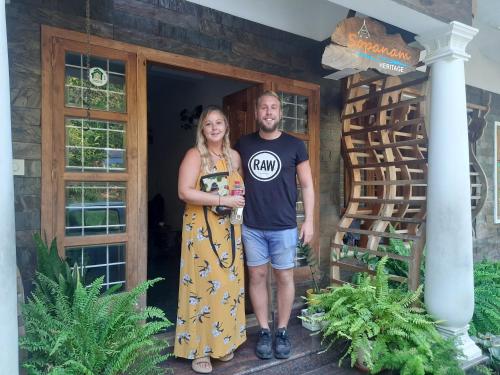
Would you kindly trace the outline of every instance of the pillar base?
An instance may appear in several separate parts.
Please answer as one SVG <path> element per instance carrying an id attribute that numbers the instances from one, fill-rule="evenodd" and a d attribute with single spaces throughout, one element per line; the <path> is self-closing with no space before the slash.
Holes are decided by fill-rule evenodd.
<path id="1" fill-rule="evenodd" d="M 469 324 L 462 328 L 443 327 L 439 324 L 436 328 L 440 334 L 446 338 L 452 337 L 456 340 L 456 344 L 457 348 L 463 352 L 463 358 L 460 359 L 462 364 L 468 364 L 472 363 L 481 362 L 483 358 L 482 350 L 472 341 L 468 334 Z"/>

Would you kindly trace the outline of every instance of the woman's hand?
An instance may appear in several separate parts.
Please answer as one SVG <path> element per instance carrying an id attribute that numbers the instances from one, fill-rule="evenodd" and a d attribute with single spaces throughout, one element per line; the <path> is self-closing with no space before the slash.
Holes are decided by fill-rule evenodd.
<path id="1" fill-rule="evenodd" d="M 240 207 L 244 207 L 245 203 L 245 199 L 244 196 L 240 195 L 230 195 L 226 196 L 221 196 L 220 199 L 220 205 L 229 207 L 234 208 Z"/>

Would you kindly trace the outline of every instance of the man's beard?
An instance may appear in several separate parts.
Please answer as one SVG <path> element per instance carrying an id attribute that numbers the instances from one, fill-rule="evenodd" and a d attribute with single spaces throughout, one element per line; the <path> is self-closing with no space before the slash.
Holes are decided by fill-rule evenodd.
<path id="1" fill-rule="evenodd" d="M 267 133 L 273 133 L 278 127 L 281 120 L 277 120 L 272 127 L 268 127 L 267 125 L 260 121 L 258 121 L 260 131 L 261 130 Z"/>

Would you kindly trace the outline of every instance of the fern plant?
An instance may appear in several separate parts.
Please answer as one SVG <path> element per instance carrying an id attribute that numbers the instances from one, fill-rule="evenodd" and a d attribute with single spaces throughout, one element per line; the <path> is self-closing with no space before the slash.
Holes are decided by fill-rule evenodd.
<path id="1" fill-rule="evenodd" d="M 437 331 L 433 319 L 419 306 L 422 286 L 415 292 L 406 292 L 400 289 L 390 289 L 388 276 L 384 271 L 388 257 L 384 257 L 377 263 L 375 276 L 363 275 L 357 287 L 347 284 L 314 297 L 319 306 L 326 312 L 324 316 L 315 319 L 326 324 L 321 332 L 323 336 L 322 341 L 328 348 L 339 339 L 349 340 L 347 350 L 340 362 L 349 355 L 352 367 L 361 356 L 372 373 L 377 373 L 384 369 L 400 369 L 402 374 L 460 374 L 464 372 L 459 367 L 453 343 L 446 342 Z"/>
<path id="2" fill-rule="evenodd" d="M 379 245 L 378 251 L 404 256 L 409 256 L 412 242 L 406 243 L 401 239 L 395 238 L 389 238 L 388 243 Z M 386 272 L 394 276 L 398 276 L 407 279 L 409 273 L 408 262 L 396 259 L 389 258 L 386 263 Z M 361 254 L 354 249 L 354 257 L 367 265 L 369 269 L 374 270 L 381 259 L 381 257 L 367 253 Z M 424 284 L 425 262 L 422 261 L 420 266 L 419 273 L 420 284 Z M 389 224 L 388 229 L 390 233 L 396 233 L 395 228 Z M 393 286 L 398 287 L 402 285 L 398 282 L 391 282 L 391 280 L 388 282 Z M 355 274 L 353 280 L 356 284 L 359 274 Z"/>
<path id="3" fill-rule="evenodd" d="M 169 357 L 164 352 L 168 343 L 152 336 L 171 325 L 161 310 L 149 307 L 139 312 L 136 307 L 138 297 L 146 292 L 148 288 L 160 279 L 146 281 L 130 291 L 117 294 L 99 295 L 103 278 L 96 279 L 90 286 L 86 287 L 78 280 L 72 297 L 68 296 L 64 284 L 55 281 L 39 272 L 35 290 L 23 310 L 26 328 L 26 336 L 20 339 L 20 345 L 29 352 L 29 359 L 22 365 L 27 369 L 29 374 L 44 375 L 76 374 L 74 375 L 120 375 L 126 373 L 130 375 L 163 374 L 165 370 L 158 365 Z"/>
<path id="4" fill-rule="evenodd" d="M 482 261 L 474 265 L 474 277 L 475 305 L 474 314 L 471 322 L 469 332 L 476 337 L 480 333 L 484 334 L 488 333 L 498 336 L 500 335 L 500 262 Z"/>

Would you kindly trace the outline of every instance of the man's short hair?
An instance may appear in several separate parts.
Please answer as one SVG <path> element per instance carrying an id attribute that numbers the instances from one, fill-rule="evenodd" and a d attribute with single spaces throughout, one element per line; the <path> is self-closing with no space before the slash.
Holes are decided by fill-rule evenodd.
<path id="1" fill-rule="evenodd" d="M 257 97 L 256 104 L 255 104 L 257 109 L 260 101 L 262 97 L 269 96 L 276 98 L 280 104 L 280 108 L 282 104 L 280 96 L 274 91 L 270 90 L 266 90 Z"/>

